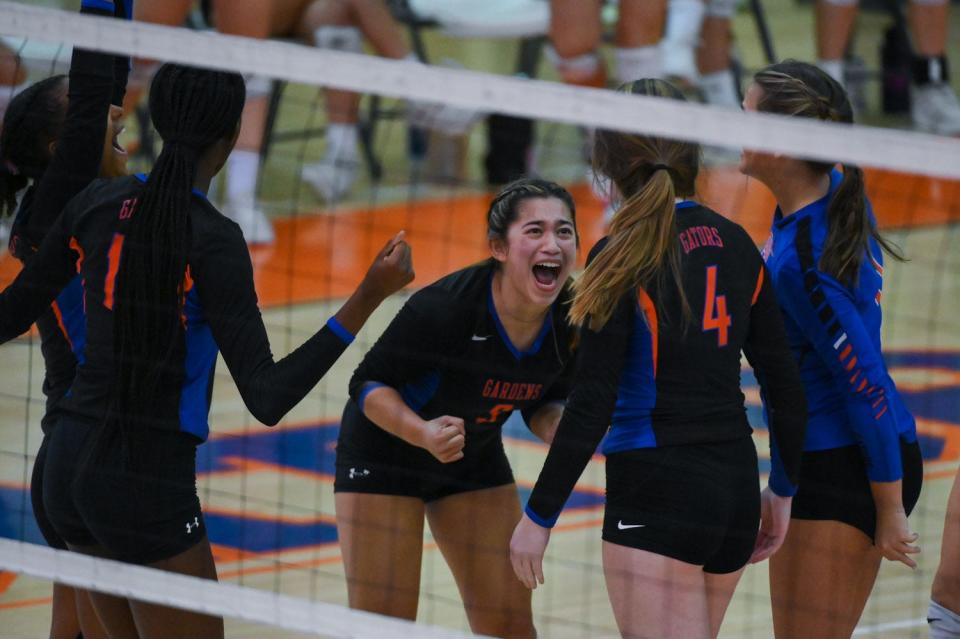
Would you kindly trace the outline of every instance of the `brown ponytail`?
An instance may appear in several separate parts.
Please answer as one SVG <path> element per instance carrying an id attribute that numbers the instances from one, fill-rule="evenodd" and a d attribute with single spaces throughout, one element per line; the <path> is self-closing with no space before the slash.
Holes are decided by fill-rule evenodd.
<path id="1" fill-rule="evenodd" d="M 599 129 L 595 137 L 593 160 L 595 174 L 609 177 L 624 200 L 613 219 L 607 244 L 586 269 L 574 285 L 575 295 L 569 316 L 573 324 L 599 330 L 609 319 L 620 297 L 632 286 L 646 286 L 669 275 L 679 291 L 685 317 L 691 313 L 681 285 L 680 258 L 675 222 L 675 199 L 693 195 L 700 162 L 700 147 L 695 143 Z M 643 79 L 625 85 L 618 90 L 626 93 L 685 100 L 681 92 L 667 82 L 657 79 Z"/>
<path id="2" fill-rule="evenodd" d="M 843 165 L 843 178 L 832 198 L 827 210 L 828 234 L 824 244 L 818 267 L 845 285 L 856 285 L 864 257 L 870 250 L 870 238 L 874 239 L 882 249 L 895 259 L 903 261 L 904 257 L 898 248 L 879 233 L 869 214 L 862 169 L 854 165 Z M 764 91 L 757 108 L 761 111 L 853 124 L 853 111 L 845 90 L 838 82 L 814 65 L 792 60 L 765 67 L 754 76 L 754 82 Z M 816 173 L 827 173 L 833 169 L 834 163 L 810 161 L 809 165 Z"/>

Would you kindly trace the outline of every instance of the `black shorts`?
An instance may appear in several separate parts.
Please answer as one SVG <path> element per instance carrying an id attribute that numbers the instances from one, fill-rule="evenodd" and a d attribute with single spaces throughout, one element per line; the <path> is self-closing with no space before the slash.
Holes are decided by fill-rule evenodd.
<path id="1" fill-rule="evenodd" d="M 873 540 L 876 529 L 876 512 L 863 454 L 858 444 L 834 449 L 804 452 L 801 467 L 798 491 L 793 500 L 791 517 L 795 519 L 837 521 L 848 524 L 860 530 Z M 919 498 L 923 479 L 923 468 L 921 451 L 918 442 L 907 443 L 900 441 L 903 472 L 902 485 L 902 499 L 907 515 L 911 513 Z"/>
<path id="2" fill-rule="evenodd" d="M 46 433 L 43 438 L 35 460 L 31 478 L 31 484 L 30 489 L 32 509 L 41 534 L 49 546 L 56 549 L 67 550 L 67 545 L 57 533 L 50 522 L 43 504 L 43 476 L 50 436 Z"/>
<path id="3" fill-rule="evenodd" d="M 752 553 L 758 533 L 760 513 L 758 462 L 755 446 L 749 436 L 734 441 L 640 449 L 610 454 L 606 460 L 607 498 L 602 537 L 606 542 L 651 552 L 703 567 L 705 572 L 723 574 L 734 572 L 746 565 Z"/>
<path id="4" fill-rule="evenodd" d="M 99 546 L 109 558 L 136 564 L 148 564 L 173 557 L 187 550 L 206 537 L 206 530 L 196 490 L 195 467 L 197 439 L 186 433 L 152 430 L 147 434 L 150 457 L 135 472 L 123 467 L 119 439 L 98 441 L 100 426 L 62 416 L 50 438 L 43 480 L 43 499 L 46 512 L 57 534 L 69 545 L 75 547 Z"/>
<path id="5" fill-rule="evenodd" d="M 334 491 L 415 497 L 428 502 L 461 493 L 506 485 L 514 483 L 513 475 L 503 447 L 500 429 L 477 433 L 468 429 L 463 459 L 445 464 L 440 462 L 427 451 L 409 444 L 378 427 L 363 416 L 354 402 L 349 401 L 344 411 L 337 446 Z"/>

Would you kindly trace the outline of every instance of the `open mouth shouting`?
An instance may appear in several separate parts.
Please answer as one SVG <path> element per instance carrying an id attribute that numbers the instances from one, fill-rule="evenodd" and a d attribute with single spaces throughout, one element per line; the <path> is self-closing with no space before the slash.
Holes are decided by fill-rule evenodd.
<path id="1" fill-rule="evenodd" d="M 545 292 L 551 293 L 555 291 L 560 284 L 560 278 L 562 270 L 562 265 L 560 261 L 549 260 L 537 262 L 532 269 L 535 281 L 539 289 Z"/>

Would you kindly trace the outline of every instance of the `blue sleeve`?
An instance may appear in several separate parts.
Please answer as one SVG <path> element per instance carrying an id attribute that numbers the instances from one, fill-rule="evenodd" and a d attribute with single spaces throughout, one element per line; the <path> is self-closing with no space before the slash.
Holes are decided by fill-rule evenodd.
<path id="1" fill-rule="evenodd" d="M 835 279 L 811 266 L 805 270 L 797 263 L 782 269 L 778 285 L 780 302 L 797 323 L 832 375 L 837 388 L 842 389 L 850 422 L 865 453 L 869 481 L 886 482 L 902 479 L 902 469 L 896 416 L 888 405 L 885 388 L 886 372 L 882 358 L 862 320 L 851 293 Z"/>

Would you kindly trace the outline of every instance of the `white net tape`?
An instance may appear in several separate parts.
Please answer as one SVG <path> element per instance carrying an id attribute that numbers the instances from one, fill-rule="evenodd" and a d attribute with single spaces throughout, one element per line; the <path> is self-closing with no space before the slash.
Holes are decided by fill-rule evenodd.
<path id="1" fill-rule="evenodd" d="M 812 121 L 769 114 L 745 113 L 732 110 L 539 81 L 390 60 L 275 41 L 267 41 L 88 16 L 0 1 L 0 34 L 74 44 L 92 49 L 186 64 L 201 62 L 204 66 L 286 80 L 396 97 L 429 101 L 544 120 L 608 128 L 615 122 L 617 128 L 734 148 L 746 147 L 756 150 L 948 178 L 960 178 L 960 140 L 912 132 Z"/>
<path id="2" fill-rule="evenodd" d="M 458 639 L 473 635 L 452 630 L 415 624 L 411 622 L 274 593 L 103 559 L 12 540 L 0 538 L 0 568 L 77 587 L 188 610 L 268 625 L 277 628 L 321 636 L 343 638 Z"/>

